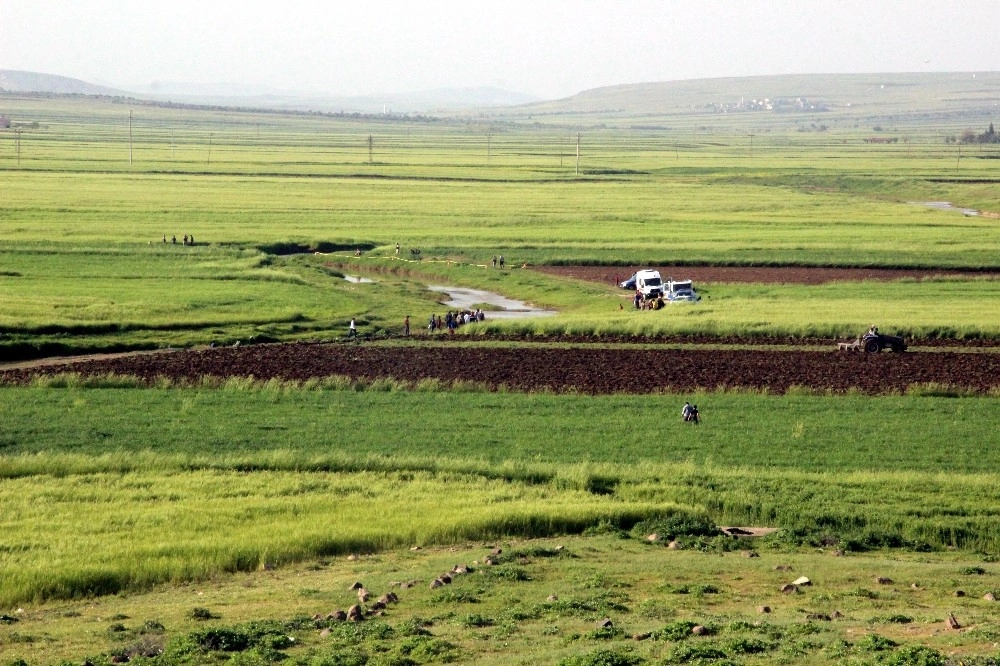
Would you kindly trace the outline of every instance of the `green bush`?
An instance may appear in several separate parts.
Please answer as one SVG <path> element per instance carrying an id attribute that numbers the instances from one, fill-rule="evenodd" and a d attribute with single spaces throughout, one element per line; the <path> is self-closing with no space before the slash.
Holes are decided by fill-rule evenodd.
<path id="1" fill-rule="evenodd" d="M 590 653 L 566 658 L 559 662 L 559 666 L 637 666 L 645 661 L 642 658 L 629 652 L 621 650 L 599 649 Z"/>

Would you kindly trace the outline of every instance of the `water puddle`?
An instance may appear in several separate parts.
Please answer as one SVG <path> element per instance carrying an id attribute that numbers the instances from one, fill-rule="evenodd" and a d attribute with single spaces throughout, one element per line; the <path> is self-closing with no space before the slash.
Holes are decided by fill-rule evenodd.
<path id="1" fill-rule="evenodd" d="M 924 206 L 940 210 L 952 210 L 960 212 L 964 215 L 969 216 L 974 216 L 978 215 L 978 211 L 974 209 L 958 207 L 952 205 L 951 202 L 945 201 L 926 201 L 924 202 L 907 202 L 912 204 Z"/>
<path id="2" fill-rule="evenodd" d="M 373 284 L 376 282 L 372 279 L 363 277 L 348 275 L 344 275 L 344 279 L 349 282 L 357 284 Z"/>
<path id="3" fill-rule="evenodd" d="M 522 301 L 513 300 L 491 292 L 466 288 L 431 285 L 428 290 L 446 294 L 450 300 L 444 302 L 444 305 L 462 310 L 469 309 L 486 304 L 501 308 L 500 310 L 485 310 L 486 319 L 507 319 L 555 315 L 556 311 L 535 308 Z"/>

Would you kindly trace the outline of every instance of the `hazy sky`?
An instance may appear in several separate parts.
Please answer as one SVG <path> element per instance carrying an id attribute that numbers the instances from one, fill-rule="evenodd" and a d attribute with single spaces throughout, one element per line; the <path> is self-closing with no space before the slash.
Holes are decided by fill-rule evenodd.
<path id="1" fill-rule="evenodd" d="M 622 1 L 590 0 L 403 1 L 361 0 L 0 0 L 0 69 L 28 70 L 123 86 L 157 81 L 255 84 L 336 95 L 414 91 L 443 87 L 493 85 L 550 99 L 605 85 L 694 78 L 796 73 L 1000 70 L 999 0 L 730 0 Z"/>

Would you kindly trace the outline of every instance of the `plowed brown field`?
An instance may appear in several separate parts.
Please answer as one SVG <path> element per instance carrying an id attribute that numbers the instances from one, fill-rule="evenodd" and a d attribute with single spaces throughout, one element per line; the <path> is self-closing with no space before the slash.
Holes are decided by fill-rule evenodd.
<path id="1" fill-rule="evenodd" d="M 819 267 L 750 267 L 665 266 L 656 268 L 664 278 L 691 279 L 698 283 L 773 283 L 796 284 L 823 284 L 836 281 L 895 280 L 906 278 L 922 278 L 952 275 L 983 277 L 1000 280 L 1000 272 L 992 272 L 939 269 L 922 270 L 908 269 L 827 268 Z M 535 266 L 534 269 L 548 274 L 610 284 L 619 284 L 640 269 L 652 267 L 598 266 Z"/>
<path id="2" fill-rule="evenodd" d="M 137 376 L 152 382 L 157 376 L 196 381 L 204 376 L 250 376 L 260 379 L 302 380 L 333 375 L 367 378 L 389 377 L 411 381 L 427 378 L 474 380 L 496 387 L 502 385 L 518 390 L 569 389 L 590 393 L 646 393 L 651 391 L 725 387 L 765 388 L 779 393 L 793 386 L 842 392 L 853 389 L 872 394 L 903 391 L 915 384 L 937 383 L 967 388 L 979 392 L 1000 388 L 1000 354 L 943 352 L 927 353 L 875 354 L 804 351 L 707 350 L 547 346 L 543 345 L 517 348 L 428 343 L 405 346 L 384 346 L 364 343 L 348 344 L 295 343 L 223 348 L 118 357 L 1 372 L 0 379 L 22 383 L 34 375 L 71 371 L 85 375 L 116 374 Z"/>

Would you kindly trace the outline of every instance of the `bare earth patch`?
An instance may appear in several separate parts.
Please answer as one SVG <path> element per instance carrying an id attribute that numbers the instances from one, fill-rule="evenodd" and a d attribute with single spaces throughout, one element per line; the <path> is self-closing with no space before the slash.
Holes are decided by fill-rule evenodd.
<path id="1" fill-rule="evenodd" d="M 870 280 L 889 281 L 907 278 L 914 279 L 947 276 L 1000 278 L 1000 272 L 951 269 L 882 269 L 803 267 L 759 267 L 664 266 L 656 268 L 664 278 L 691 279 L 698 283 L 754 283 L 777 284 L 823 284 L 840 281 L 859 281 Z M 638 270 L 650 266 L 535 266 L 533 269 L 547 274 L 615 285 L 625 280 Z"/>

